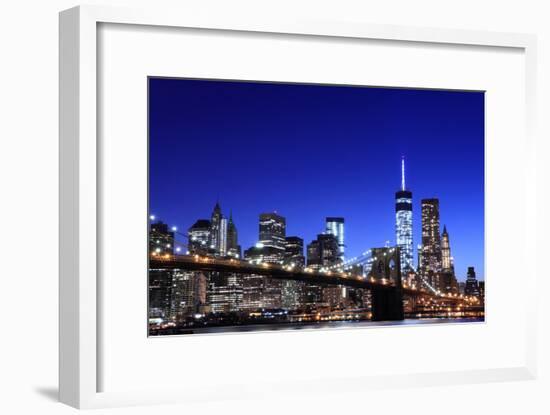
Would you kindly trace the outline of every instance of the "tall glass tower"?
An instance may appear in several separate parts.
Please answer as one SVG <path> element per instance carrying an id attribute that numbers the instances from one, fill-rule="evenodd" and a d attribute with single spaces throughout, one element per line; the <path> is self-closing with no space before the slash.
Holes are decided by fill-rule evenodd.
<path id="1" fill-rule="evenodd" d="M 343 262 L 344 258 L 345 245 L 344 240 L 344 218 L 340 217 L 326 217 L 326 233 L 333 235 L 336 237 L 338 244 L 339 257 Z"/>
<path id="2" fill-rule="evenodd" d="M 403 271 L 414 269 L 413 256 L 412 202 L 412 191 L 406 190 L 405 179 L 405 161 L 402 157 L 401 164 L 401 189 L 395 193 L 396 203 L 395 207 L 396 211 L 396 243 L 400 250 L 401 267 Z"/>
<path id="3" fill-rule="evenodd" d="M 419 271 L 421 276 L 432 285 L 433 288 L 440 289 L 440 281 L 439 277 L 442 270 L 442 257 L 441 242 L 440 225 L 439 202 L 437 198 L 421 199 L 422 225 L 422 265 Z"/>

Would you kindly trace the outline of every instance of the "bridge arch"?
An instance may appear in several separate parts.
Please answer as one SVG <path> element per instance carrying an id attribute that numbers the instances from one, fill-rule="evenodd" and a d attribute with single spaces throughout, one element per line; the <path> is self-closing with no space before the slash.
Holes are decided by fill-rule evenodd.
<path id="1" fill-rule="evenodd" d="M 381 280 L 383 279 L 391 281 L 400 288 L 402 283 L 399 247 L 388 248 L 384 247 L 384 248 L 372 248 L 373 265 L 367 276 L 369 278 L 373 278 L 377 280 Z"/>
<path id="2" fill-rule="evenodd" d="M 373 266 L 367 277 L 390 282 L 392 286 L 385 288 L 379 287 L 371 289 L 372 313 L 372 320 L 376 321 L 393 320 L 404 320 L 403 295 L 400 256 L 400 251 L 398 247 L 388 248 L 372 248 L 373 262 Z"/>

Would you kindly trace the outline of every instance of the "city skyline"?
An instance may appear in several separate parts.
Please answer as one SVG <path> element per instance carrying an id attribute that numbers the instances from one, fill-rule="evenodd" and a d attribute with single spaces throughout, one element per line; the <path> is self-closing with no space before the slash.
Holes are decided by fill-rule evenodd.
<path id="1" fill-rule="evenodd" d="M 345 256 L 354 256 L 369 248 L 395 244 L 395 192 L 401 189 L 401 157 L 407 157 L 407 189 L 413 192 L 413 235 L 415 258 L 417 254 L 416 246 L 421 242 L 421 199 L 439 198 L 441 229 L 445 226 L 450 235 L 457 279 L 465 281 L 468 267 L 474 266 L 479 279 L 483 279 L 483 93 L 303 85 L 161 79 L 150 79 L 150 137 L 157 144 L 150 149 L 151 213 L 185 233 L 197 219 L 208 219 L 213 205 L 218 200 L 225 212 L 230 212 L 239 233 L 239 243 L 244 251 L 258 242 L 258 217 L 260 213 L 277 212 L 286 218 L 287 235 L 303 238 L 305 246 L 325 231 L 325 220 L 328 216 L 345 218 Z M 258 104 L 264 109 L 260 118 L 271 120 L 261 135 L 258 129 Z M 334 101 L 340 106 L 331 123 L 324 120 L 328 107 L 334 109 Z M 308 132 L 312 119 L 319 121 L 326 129 L 315 126 Z M 375 135 L 362 143 L 358 131 L 367 136 Z M 241 167 L 246 155 L 252 165 Z M 303 123 L 298 123 L 294 114 L 302 114 Z M 336 180 L 330 175 L 333 167 L 336 172 Z M 335 124 L 339 125 L 339 134 L 335 134 Z M 360 112 L 368 109 L 369 117 Z M 264 184 L 265 192 L 257 192 Z"/>
<path id="2" fill-rule="evenodd" d="M 233 220 L 233 212 L 229 213 L 229 218 L 224 214 L 219 202 L 217 200 L 210 220 L 207 214 L 195 220 L 192 226 L 182 229 L 164 222 L 153 213 L 149 218 L 152 225 L 157 224 L 164 226 L 174 234 L 174 240 L 179 242 L 173 246 L 175 254 L 189 254 L 191 250 L 186 248 L 188 239 L 190 246 L 195 245 L 198 250 L 206 252 L 208 248 L 218 250 L 224 255 L 246 260 L 246 251 L 266 247 L 273 247 L 273 243 L 268 243 L 262 236 L 262 224 L 266 216 L 275 216 L 284 222 L 284 233 L 286 230 L 287 218 L 277 212 L 265 212 L 258 214 L 258 236 L 255 242 L 249 245 L 245 245 L 245 256 L 242 255 L 241 246 L 237 239 L 237 226 Z M 431 220 L 422 220 L 422 225 L 435 230 L 421 230 L 421 232 L 435 232 L 436 250 L 440 258 L 435 259 L 437 264 L 431 268 L 449 271 L 460 281 L 465 282 L 468 277 L 460 278 L 455 274 L 454 257 L 451 253 L 451 246 L 446 225 L 439 226 L 439 208 L 437 208 L 437 228 L 432 224 L 430 224 Z M 325 229 L 317 233 L 310 242 L 314 243 L 321 235 L 333 235 L 337 244 L 338 257 L 345 263 L 352 260 L 351 256 L 343 257 L 343 251 L 345 244 L 344 232 L 345 226 L 345 217 L 325 217 Z M 221 239 L 227 239 L 227 220 L 233 227 L 233 250 L 228 249 L 214 239 L 210 245 L 198 246 L 194 239 L 197 225 L 202 224 L 200 232 L 202 235 L 207 228 L 210 233 L 211 224 L 220 221 L 226 223 L 225 230 L 214 227 L 214 235 L 219 234 Z M 303 244 L 301 255 L 308 256 L 305 248 L 309 241 L 300 235 L 287 233 L 286 238 L 297 238 L 302 240 Z M 416 253 L 418 258 L 422 254 L 426 256 L 426 249 L 432 244 L 424 240 L 424 244 L 419 244 Z M 439 199 L 434 198 L 420 200 L 423 207 L 429 206 L 435 203 L 439 206 Z M 285 242 L 282 236 L 278 249 L 284 250 Z M 421 269 L 420 263 L 408 269 L 416 271 Z M 396 202 L 399 203 L 402 191 L 397 191 Z M 403 227 L 398 222 L 396 226 L 396 240 L 398 232 L 397 228 Z M 468 266 L 468 273 L 475 267 Z M 385 247 L 391 247 L 393 244 L 386 243 Z M 402 269 L 406 270 L 406 266 L 402 264 Z M 362 257 L 360 252 L 356 257 Z M 336 228 L 335 222 L 339 222 Z M 383 248 L 380 246 L 372 248 Z M 421 246 L 425 247 L 421 250 Z"/>

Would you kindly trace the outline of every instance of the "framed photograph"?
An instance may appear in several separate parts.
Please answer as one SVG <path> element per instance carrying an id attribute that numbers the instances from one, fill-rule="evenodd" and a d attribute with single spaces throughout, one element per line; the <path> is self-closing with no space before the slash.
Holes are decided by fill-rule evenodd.
<path id="1" fill-rule="evenodd" d="M 60 274 L 60 400 L 80 408 L 255 396 L 259 393 L 286 394 L 289 388 L 310 395 L 391 384 L 445 384 L 535 377 L 534 326 L 535 300 L 531 288 L 538 274 L 529 249 L 536 237 L 534 167 L 536 137 L 533 133 L 536 38 L 526 35 L 324 22 L 248 21 L 237 16 L 220 18 L 86 6 L 68 10 L 60 14 L 61 269 Z M 202 386 L 206 381 L 220 392 L 213 398 Z"/>
<path id="2" fill-rule="evenodd" d="M 149 336 L 277 329 L 313 328 L 484 321 L 483 253 L 484 233 L 484 92 L 332 85 L 151 77 L 149 81 Z M 412 190 L 418 187 L 424 196 L 416 203 Z M 456 228 L 452 243 L 448 228 Z"/>

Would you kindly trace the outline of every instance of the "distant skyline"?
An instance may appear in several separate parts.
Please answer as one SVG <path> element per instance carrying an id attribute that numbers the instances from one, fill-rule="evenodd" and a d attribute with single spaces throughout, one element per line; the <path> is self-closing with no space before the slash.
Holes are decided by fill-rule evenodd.
<path id="1" fill-rule="evenodd" d="M 325 230 L 325 216 L 345 217 L 346 257 L 354 256 L 370 248 L 382 246 L 388 241 L 395 245 L 395 193 L 401 187 L 401 156 L 406 160 L 406 187 L 413 192 L 413 229 L 416 266 L 417 262 L 417 246 L 421 241 L 421 199 L 435 197 L 440 199 L 441 232 L 445 224 L 449 233 L 457 278 L 461 281 L 465 279 L 468 266 L 474 266 L 479 279 L 484 277 L 484 94 L 479 92 L 446 91 L 202 80 L 151 78 L 149 83 L 150 171 L 150 212 L 184 233 L 198 219 L 208 219 L 218 199 L 226 217 L 232 212 L 243 251 L 258 242 L 258 214 L 275 211 L 287 219 L 287 236 L 298 236 L 304 239 L 304 247 Z"/>

